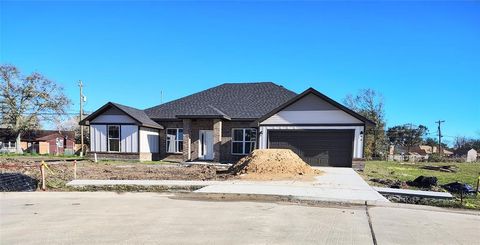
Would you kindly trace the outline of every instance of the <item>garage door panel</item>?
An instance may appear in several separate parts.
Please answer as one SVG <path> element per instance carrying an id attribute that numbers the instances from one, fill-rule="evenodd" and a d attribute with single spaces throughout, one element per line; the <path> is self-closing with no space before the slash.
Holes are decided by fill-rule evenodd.
<path id="1" fill-rule="evenodd" d="M 269 144 L 269 148 L 290 149 L 300 156 L 303 160 L 311 165 L 318 166 L 328 166 L 351 167 L 352 163 L 353 145 L 354 130 L 272 130 L 268 132 Z"/>

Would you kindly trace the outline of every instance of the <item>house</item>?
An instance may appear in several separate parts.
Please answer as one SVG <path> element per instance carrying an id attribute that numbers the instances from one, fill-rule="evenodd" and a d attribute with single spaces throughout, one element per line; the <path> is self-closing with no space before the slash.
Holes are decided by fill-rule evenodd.
<path id="1" fill-rule="evenodd" d="M 45 154 L 62 155 L 66 153 L 69 154 L 73 154 L 75 146 L 75 131 L 43 130 L 31 130 L 21 135 L 21 147 L 24 152 L 36 153 L 41 154 Z M 10 152 L 15 152 L 15 146 L 16 136 L 7 128 L 0 128 L 0 142 L 2 142 L 2 146 L 9 149 Z"/>
<path id="2" fill-rule="evenodd" d="M 422 145 L 418 145 L 411 148 L 410 151 L 411 152 L 417 153 L 423 156 L 427 156 L 431 154 L 435 154 L 438 153 L 439 150 L 437 146 Z M 454 155 L 453 154 L 453 152 L 446 149 L 442 148 L 442 151 L 443 155 L 448 156 Z"/>
<path id="3" fill-rule="evenodd" d="M 374 125 L 374 123 L 312 88 L 298 94 L 271 82 L 260 83 L 227 83 L 166 103 L 143 110 L 109 102 L 81 121 L 80 124 L 90 126 L 90 156 L 96 154 L 98 158 L 115 159 L 194 161 L 235 162 L 255 149 L 276 148 L 290 148 L 311 165 L 352 167 L 352 163 L 363 158 L 363 136 L 366 126 Z"/>

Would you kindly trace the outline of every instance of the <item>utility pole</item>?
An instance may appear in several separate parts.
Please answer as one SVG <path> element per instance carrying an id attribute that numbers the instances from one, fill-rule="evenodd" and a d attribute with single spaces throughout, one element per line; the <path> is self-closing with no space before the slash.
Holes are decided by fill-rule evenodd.
<path id="1" fill-rule="evenodd" d="M 439 121 L 434 122 L 438 124 L 438 146 L 439 150 L 438 151 L 440 156 L 442 156 L 442 151 L 441 140 L 442 136 L 441 131 L 441 123 L 442 123 L 446 122 L 443 120 L 439 120 Z"/>
<path id="2" fill-rule="evenodd" d="M 83 84 L 81 80 L 79 81 L 80 95 L 80 115 L 79 121 L 82 121 L 83 117 L 83 99 L 84 101 L 83 94 Z M 83 129 L 84 129 L 82 125 L 80 125 L 81 146 L 80 157 L 83 157 L 84 145 L 84 135 Z"/>

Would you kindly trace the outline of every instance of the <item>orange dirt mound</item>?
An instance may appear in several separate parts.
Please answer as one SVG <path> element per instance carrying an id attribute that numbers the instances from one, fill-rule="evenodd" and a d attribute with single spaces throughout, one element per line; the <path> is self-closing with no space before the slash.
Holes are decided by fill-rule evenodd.
<path id="1" fill-rule="evenodd" d="M 239 160 L 236 164 L 231 167 L 231 172 L 236 175 L 241 175 L 242 178 L 260 180 L 275 180 L 298 179 L 313 179 L 314 176 L 321 174 L 321 171 L 313 169 L 291 150 L 285 149 L 263 149 L 259 150 L 255 150 L 249 155 Z"/>

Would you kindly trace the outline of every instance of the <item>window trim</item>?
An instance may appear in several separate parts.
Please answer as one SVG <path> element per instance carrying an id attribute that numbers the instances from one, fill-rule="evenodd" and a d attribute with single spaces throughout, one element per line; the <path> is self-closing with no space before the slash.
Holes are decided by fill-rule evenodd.
<path id="1" fill-rule="evenodd" d="M 179 142 L 182 142 L 183 145 L 183 136 L 182 137 L 182 140 L 179 140 L 178 134 L 179 136 L 179 130 L 181 129 L 182 131 L 182 135 L 183 135 L 183 129 L 184 128 L 166 128 L 165 131 L 165 152 L 171 154 L 181 154 L 183 153 L 183 149 L 182 151 L 178 151 L 179 146 Z M 177 150 L 173 152 L 168 150 L 168 141 L 169 143 L 168 134 L 168 130 L 176 130 L 176 132 L 175 137 L 176 135 L 175 142 L 175 150 Z"/>
<path id="2" fill-rule="evenodd" d="M 121 125 L 117 124 L 107 124 L 107 152 L 112 153 L 118 153 L 122 152 L 121 147 Z M 109 129 L 111 126 L 115 126 L 118 127 L 118 138 L 111 138 L 109 134 Z M 110 148 L 110 139 L 118 139 L 118 151 L 111 151 Z"/>
<path id="3" fill-rule="evenodd" d="M 251 153 L 245 153 L 245 144 L 248 143 L 253 143 L 254 145 L 253 149 L 256 149 L 257 145 L 258 135 L 258 130 L 255 128 L 232 128 L 231 135 L 231 154 L 234 155 L 244 156 L 249 154 Z M 247 130 L 253 130 L 255 133 L 255 139 L 253 142 L 252 140 L 248 141 L 245 140 L 246 135 L 245 131 Z M 233 144 L 235 143 L 242 143 L 243 151 L 242 153 L 234 153 L 233 150 L 234 149 Z M 234 134 L 235 130 L 242 130 L 243 138 L 242 136 L 242 141 L 235 141 L 234 138 Z"/>

